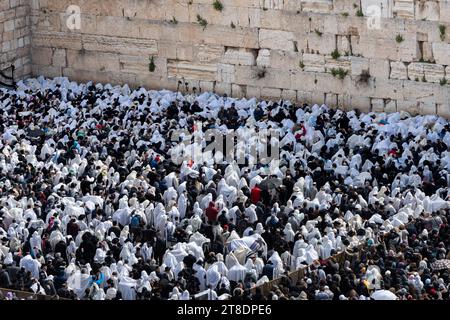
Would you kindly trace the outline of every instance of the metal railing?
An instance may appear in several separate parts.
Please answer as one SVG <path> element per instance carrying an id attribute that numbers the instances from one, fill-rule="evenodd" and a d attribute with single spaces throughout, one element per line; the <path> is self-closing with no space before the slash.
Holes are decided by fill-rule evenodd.
<path id="1" fill-rule="evenodd" d="M 0 288 L 0 292 L 2 293 L 4 297 L 6 297 L 8 292 L 15 294 L 16 297 L 21 300 L 68 300 L 62 298 L 58 296 L 53 296 L 38 294 L 31 292 L 17 290 L 4 288 Z"/>

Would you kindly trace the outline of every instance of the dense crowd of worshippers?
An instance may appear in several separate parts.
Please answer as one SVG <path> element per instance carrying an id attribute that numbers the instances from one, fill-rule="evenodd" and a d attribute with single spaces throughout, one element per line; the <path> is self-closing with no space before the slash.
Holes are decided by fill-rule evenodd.
<path id="1" fill-rule="evenodd" d="M 0 299 L 17 299 L 14 289 L 67 299 L 92 300 L 310 300 L 359 300 L 378 299 L 417 300 L 449 300 L 450 196 L 450 122 L 435 115 L 413 116 L 405 112 L 388 114 L 331 109 L 325 106 L 229 98 L 212 93 L 186 94 L 164 90 L 158 91 L 89 83 L 78 84 L 65 78 L 45 79 L 41 77 L 20 82 L 16 90 L 0 90 Z M 263 164 L 247 156 L 246 161 L 215 161 L 211 153 L 201 160 L 188 157 L 197 137 L 203 149 L 208 143 L 204 130 L 213 128 L 227 134 L 233 130 L 244 140 L 243 150 L 254 145 L 253 135 L 245 133 L 270 128 L 279 134 L 279 159 Z M 274 279 L 279 279 L 268 291 L 261 288 Z M 303 272 L 299 278 L 290 276 L 301 268 Z M 173 132 L 188 132 L 172 140 Z M 335 258 L 340 252 L 345 254 L 341 261 Z"/>

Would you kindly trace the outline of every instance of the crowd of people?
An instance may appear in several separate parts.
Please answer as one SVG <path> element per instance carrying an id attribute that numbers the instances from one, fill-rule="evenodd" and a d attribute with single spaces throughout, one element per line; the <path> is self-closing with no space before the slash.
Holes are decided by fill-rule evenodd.
<path id="1" fill-rule="evenodd" d="M 448 300 L 450 285 L 450 192 L 450 122 L 435 115 L 412 116 L 405 111 L 390 114 L 332 109 L 325 106 L 231 98 L 212 93 L 186 94 L 164 90 L 158 91 L 89 83 L 78 84 L 65 78 L 46 79 L 41 77 L 19 82 L 16 90 L 0 90 L 0 289 L 25 291 L 68 299 L 91 300 L 190 300 L 194 299 L 225 300 L 356 300 L 373 299 Z M 207 130 L 215 130 L 225 137 L 232 132 L 239 138 L 237 152 L 244 151 L 244 162 L 217 157 L 219 153 L 199 152 L 208 148 Z M 257 159 L 248 151 L 255 147 L 278 147 L 279 157 Z M 276 131 L 280 141 L 255 139 L 255 134 L 265 129 Z M 262 285 L 275 279 L 280 280 L 267 292 L 261 291 Z M 304 275 L 295 279 L 289 274 L 302 268 Z M 12 291 L 5 295 L 0 292 L 0 299 L 15 299 Z M 348 253 L 343 261 L 337 261 L 335 254 Z"/>

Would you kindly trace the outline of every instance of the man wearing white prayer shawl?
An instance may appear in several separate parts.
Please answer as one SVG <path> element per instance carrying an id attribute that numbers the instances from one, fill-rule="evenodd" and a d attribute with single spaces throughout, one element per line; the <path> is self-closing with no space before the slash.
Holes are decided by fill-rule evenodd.
<path id="1" fill-rule="evenodd" d="M 30 254 L 28 254 L 20 260 L 20 262 L 19 267 L 22 268 L 22 267 L 26 269 L 24 270 L 30 271 L 32 275 L 35 279 L 39 279 L 39 270 L 41 266 L 41 263 L 37 260 L 33 258 L 32 257 Z"/>
<path id="2" fill-rule="evenodd" d="M 215 266 L 211 266 L 206 272 L 206 286 L 212 288 L 217 288 L 217 286 L 221 278 L 221 276 L 219 272 L 217 271 L 217 267 Z"/>
<path id="3" fill-rule="evenodd" d="M 197 263 L 196 263 L 193 265 L 193 269 L 197 272 L 193 275 L 199 280 L 200 286 L 200 290 L 202 291 L 206 289 L 206 271 L 202 266 L 201 264 Z"/>
<path id="4" fill-rule="evenodd" d="M 233 267 L 229 268 L 228 272 L 228 276 L 227 276 L 230 281 L 236 281 L 234 282 L 244 281 L 247 270 L 245 267 L 238 263 L 239 264 L 234 265 Z"/>

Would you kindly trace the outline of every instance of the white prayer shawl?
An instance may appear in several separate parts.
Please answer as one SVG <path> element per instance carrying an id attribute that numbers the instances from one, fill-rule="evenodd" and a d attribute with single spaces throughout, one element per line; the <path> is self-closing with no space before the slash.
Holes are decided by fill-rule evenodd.
<path id="1" fill-rule="evenodd" d="M 245 278 L 245 276 L 247 272 L 247 269 L 243 266 L 239 264 L 236 264 L 228 270 L 228 279 L 231 281 L 236 281 L 234 282 L 243 281 Z"/>
<path id="2" fill-rule="evenodd" d="M 123 300 L 136 300 L 136 294 L 137 280 L 135 280 L 127 276 L 123 276 L 119 278 L 118 290 L 122 293 L 122 296 Z"/>
<path id="3" fill-rule="evenodd" d="M 287 223 L 283 231 L 284 233 L 284 239 L 288 242 L 293 242 L 294 240 L 295 234 L 290 223 Z"/>
<path id="4" fill-rule="evenodd" d="M 186 196 L 182 193 L 179 198 L 178 201 L 178 210 L 180 215 L 180 219 L 184 219 L 186 213 L 187 205 L 187 200 Z"/>
<path id="5" fill-rule="evenodd" d="M 193 275 L 199 280 L 200 284 L 200 290 L 202 291 L 206 289 L 206 270 L 201 266 L 197 264 L 194 264 L 193 269 L 197 272 Z"/>
<path id="6" fill-rule="evenodd" d="M 20 262 L 19 266 L 20 268 L 24 267 L 25 269 L 26 270 L 31 272 L 33 277 L 37 279 L 39 279 L 39 270 L 41 266 L 40 262 L 37 260 L 32 258 L 31 255 L 27 255 L 21 259 Z"/>
<path id="7" fill-rule="evenodd" d="M 217 271 L 217 267 L 215 266 L 211 266 L 206 272 L 206 286 L 211 286 L 212 289 L 216 288 L 221 278 L 221 276 L 219 272 Z"/>
<path id="8" fill-rule="evenodd" d="M 278 253 L 278 252 L 275 251 L 272 255 L 272 256 L 267 260 L 272 262 L 274 268 L 273 271 L 273 275 L 274 279 L 275 279 L 281 276 L 281 275 L 284 271 L 283 263 Z"/>

